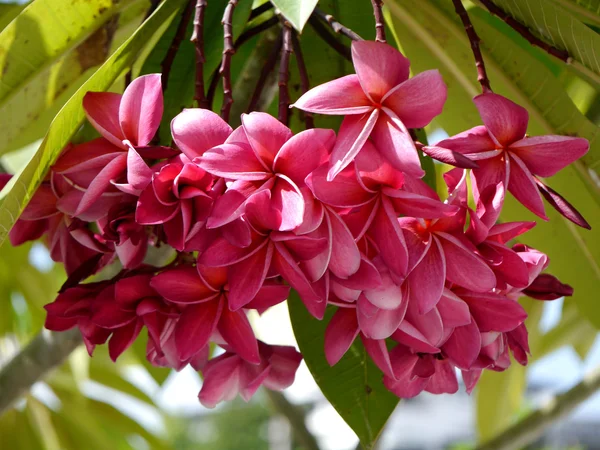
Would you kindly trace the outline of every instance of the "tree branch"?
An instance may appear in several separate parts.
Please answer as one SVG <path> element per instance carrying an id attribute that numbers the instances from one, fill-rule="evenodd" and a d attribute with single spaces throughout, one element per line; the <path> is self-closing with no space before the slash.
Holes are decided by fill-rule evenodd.
<path id="1" fill-rule="evenodd" d="M 285 396 L 280 392 L 264 389 L 268 397 L 275 410 L 286 418 L 292 428 L 295 437 L 300 444 L 307 450 L 319 450 L 318 444 L 315 438 L 309 430 L 307 429 L 303 412 L 296 406 L 289 402 Z"/>
<path id="2" fill-rule="evenodd" d="M 301 92 L 304 94 L 309 90 L 310 86 L 308 74 L 300 44 L 299 40 L 295 31 L 293 31 L 292 36 L 292 41 L 293 49 L 296 59 L 300 80 Z M 307 112 L 300 112 L 304 115 L 305 127 L 307 129 L 314 128 L 314 122 L 312 114 Z"/>
<path id="3" fill-rule="evenodd" d="M 314 12 L 311 14 L 327 24 L 332 28 L 334 32 L 345 36 L 352 40 L 363 40 L 363 38 L 356 33 L 350 29 L 344 26 L 340 23 L 331 15 L 324 12 L 318 8 L 315 8 Z"/>
<path id="4" fill-rule="evenodd" d="M 171 69 L 177 53 L 186 33 L 188 25 L 191 19 L 193 8 L 194 10 L 194 1 L 190 0 L 188 5 L 182 15 L 175 34 L 166 55 L 161 64 L 161 70 L 163 75 L 162 80 L 162 87 L 164 93 L 167 90 L 169 77 Z"/>
<path id="5" fill-rule="evenodd" d="M 193 25 L 194 25 L 192 36 L 190 40 L 195 44 L 196 70 L 195 87 L 195 93 L 194 98 L 197 102 L 199 107 L 205 109 L 210 108 L 205 94 L 204 83 L 204 65 L 205 61 L 204 48 L 204 15 L 207 4 L 207 0 L 197 0 L 195 7 L 195 12 Z"/>
<path id="6" fill-rule="evenodd" d="M 42 379 L 53 369 L 61 365 L 74 349 L 82 343 L 81 333 L 77 328 L 68 331 L 57 333 L 43 330 L 24 348 L 0 370 L 0 415 L 13 405 L 16 401 L 28 391 L 34 383 Z"/>
<path id="7" fill-rule="evenodd" d="M 282 25 L 282 47 L 279 68 L 279 95 L 278 118 L 280 122 L 287 126 L 289 125 L 289 109 L 290 101 L 288 85 L 289 77 L 289 69 L 290 57 L 292 53 L 292 27 L 287 21 L 283 20 Z"/>
<path id="8" fill-rule="evenodd" d="M 462 22 L 470 42 L 476 65 L 478 76 L 477 80 L 481 85 L 483 93 L 488 93 L 492 91 L 486 70 L 482 54 L 481 55 L 480 44 L 481 40 L 477 34 L 471 22 L 467 12 L 461 0 L 452 0 L 457 14 L 458 14 Z"/>
<path id="9" fill-rule="evenodd" d="M 554 397 L 543 407 L 533 412 L 495 437 L 479 446 L 475 450 L 517 450 L 525 447 L 540 437 L 547 428 L 573 411 L 576 407 L 589 398 L 600 389 L 600 366 L 592 372 L 585 376 L 581 382 L 569 390 Z"/>
<path id="10" fill-rule="evenodd" d="M 373 8 L 375 20 L 376 34 L 376 41 L 385 43 L 386 41 L 385 28 L 384 23 L 384 19 L 382 10 L 383 2 L 382 0 L 371 0 Z"/>
<path id="11" fill-rule="evenodd" d="M 234 10 L 237 4 L 238 0 L 229 0 L 228 4 L 225 10 L 222 22 L 224 30 L 224 45 L 223 54 L 220 72 L 223 78 L 223 94 L 224 92 L 223 102 L 221 110 L 221 117 L 226 121 L 228 121 L 233 100 L 232 94 L 231 75 L 231 59 L 235 51 L 233 39 L 233 27 L 232 23 Z"/>
<path id="12" fill-rule="evenodd" d="M 479 0 L 489 11 L 492 14 L 500 18 L 527 40 L 532 45 L 539 47 L 551 55 L 567 63 L 571 62 L 569 54 L 565 51 L 552 46 L 535 36 L 529 29 L 496 5 L 490 0 Z"/>
<path id="13" fill-rule="evenodd" d="M 331 34 L 328 30 L 314 14 L 309 18 L 309 24 L 313 27 L 314 31 L 318 34 L 320 38 L 343 57 L 349 61 L 352 61 L 350 48 L 337 40 L 335 36 Z"/>

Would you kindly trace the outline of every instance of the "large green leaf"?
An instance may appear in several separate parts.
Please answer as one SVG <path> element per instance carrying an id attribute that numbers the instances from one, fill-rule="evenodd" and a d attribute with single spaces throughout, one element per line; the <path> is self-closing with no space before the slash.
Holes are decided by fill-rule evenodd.
<path id="1" fill-rule="evenodd" d="M 328 310 L 324 319 L 319 321 L 310 315 L 296 293 L 292 292 L 288 301 L 290 316 L 295 336 L 305 361 L 318 386 L 336 410 L 357 435 L 365 449 L 372 449 L 387 420 L 400 400 L 386 389 L 382 381 L 382 373 L 368 356 L 360 340 L 356 341 L 342 359 L 333 367 L 329 366 L 324 356 L 324 335 L 326 327 L 334 311 L 333 307 Z"/>
<path id="2" fill-rule="evenodd" d="M 42 144 L 29 163 L 18 177 L 14 177 L 6 188 L 0 194 L 4 199 L 0 209 L 0 246 L 4 241 L 8 232 L 43 179 L 49 167 L 53 164 L 64 147 L 84 120 L 84 114 L 81 103 L 86 91 L 103 91 L 109 88 L 112 84 L 132 63 L 137 55 L 153 36 L 162 34 L 176 14 L 183 6 L 185 0 L 165 0 L 154 13 L 101 67 L 75 94 L 64 106 L 54 120 Z"/>
<path id="3" fill-rule="evenodd" d="M 319 0 L 272 0 L 272 3 L 278 8 L 281 13 L 292 25 L 296 29 L 301 32 L 317 4 Z"/>
<path id="4" fill-rule="evenodd" d="M 550 0 L 568 11 L 580 20 L 586 23 L 598 26 L 600 23 L 600 1 L 596 0 Z"/>

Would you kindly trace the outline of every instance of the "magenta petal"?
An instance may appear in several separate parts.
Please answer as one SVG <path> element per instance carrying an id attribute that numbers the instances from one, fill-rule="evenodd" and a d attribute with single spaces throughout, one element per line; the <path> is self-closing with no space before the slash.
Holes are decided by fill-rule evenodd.
<path id="1" fill-rule="evenodd" d="M 216 176 L 236 180 L 264 180 L 270 176 L 249 146 L 234 144 L 222 144 L 207 151 L 197 159 L 199 166 L 206 171 Z"/>
<path id="2" fill-rule="evenodd" d="M 198 258 L 198 263 L 211 267 L 223 267 L 235 264 L 250 256 L 254 252 L 258 251 L 265 245 L 264 240 L 256 243 L 248 247 L 241 248 L 231 244 L 227 239 L 220 237 L 213 241 L 210 245 Z"/>
<path id="3" fill-rule="evenodd" d="M 152 178 L 153 172 L 135 149 L 131 148 L 128 150 L 127 161 L 127 182 L 134 188 L 141 191 L 151 182 Z"/>
<path id="4" fill-rule="evenodd" d="M 592 228 L 579 211 L 557 192 L 540 181 L 536 179 L 537 186 L 540 192 L 550 205 L 557 210 L 560 214 L 580 227 L 590 230 Z"/>
<path id="5" fill-rule="evenodd" d="M 363 205 L 373 199 L 373 193 L 366 191 L 358 181 L 356 174 L 353 168 L 349 167 L 342 171 L 331 181 L 327 181 L 327 174 L 328 170 L 327 165 L 322 165 L 309 175 L 306 180 L 307 184 L 317 199 L 331 206 L 347 208 Z"/>
<path id="6" fill-rule="evenodd" d="M 444 352 L 456 366 L 464 370 L 469 370 L 477 358 L 481 350 L 481 335 L 478 327 L 474 320 L 471 323 L 455 328 L 443 347 Z"/>
<path id="7" fill-rule="evenodd" d="M 154 192 L 152 185 L 149 185 L 141 194 L 138 200 L 136 209 L 135 220 L 140 224 L 147 225 L 162 224 L 172 219 L 176 215 L 179 210 L 179 204 L 175 204 L 166 206 L 158 200 Z"/>
<path id="8" fill-rule="evenodd" d="M 514 287 L 519 288 L 525 288 L 529 283 L 529 276 L 527 267 L 524 261 L 512 250 L 501 244 L 490 242 L 486 242 L 481 248 L 482 257 L 487 258 L 487 251 L 489 250 L 502 258 L 500 263 L 492 267 L 498 279 L 504 281 Z"/>
<path id="9" fill-rule="evenodd" d="M 272 169 L 274 160 L 277 154 L 286 141 L 292 137 L 292 132 L 284 125 L 276 119 L 268 114 L 260 112 L 252 112 L 251 114 L 242 114 L 242 122 L 245 133 L 251 147 L 255 154 L 257 159 L 264 165 L 265 169 Z"/>
<path id="10" fill-rule="evenodd" d="M 511 145 L 510 150 L 517 154 L 533 174 L 543 177 L 548 177 L 552 176 L 565 167 L 585 155 L 589 149 L 589 143 L 587 139 L 563 136 L 548 135 L 546 136 L 538 136 L 523 139 Z"/>
<path id="11" fill-rule="evenodd" d="M 271 264 L 271 260 L 273 255 L 273 246 L 266 240 L 265 244 L 257 251 L 249 257 L 231 266 L 228 271 L 229 283 L 228 305 L 230 310 L 235 311 L 249 303 L 256 295 L 263 284 Z"/>
<path id="12" fill-rule="evenodd" d="M 363 89 L 370 97 L 372 101 L 379 102 L 384 95 L 393 88 L 408 79 L 410 63 L 408 59 L 401 54 L 398 50 L 387 44 L 373 41 L 352 41 L 352 55 L 353 63 L 361 85 Z"/>
<path id="13" fill-rule="evenodd" d="M 207 287 L 200 278 L 196 269 L 192 266 L 179 266 L 160 273 L 152 278 L 150 285 L 164 298 L 174 303 L 188 304 L 189 303 L 200 303 L 208 300 L 214 296 L 215 292 Z"/>
<path id="14" fill-rule="evenodd" d="M 440 299 L 444 288 L 446 273 L 446 263 L 440 243 L 436 238 L 432 237 L 432 242 L 428 250 L 423 258 L 410 273 L 407 280 L 408 280 L 410 292 L 410 300 L 416 303 L 420 314 L 424 314 L 434 308 Z"/>
<path id="15" fill-rule="evenodd" d="M 356 338 L 359 332 L 356 309 L 352 308 L 339 308 L 332 317 L 325 332 L 324 343 L 326 359 L 330 366 L 335 365 L 343 356 L 348 350 Z"/>
<path id="16" fill-rule="evenodd" d="M 150 74 L 139 77 L 132 81 L 126 89 L 121 100 L 119 111 L 119 121 L 125 137 L 136 146 L 147 146 L 153 138 L 160 124 L 163 112 L 163 98 L 161 82 L 161 74 Z"/>
<path id="17" fill-rule="evenodd" d="M 379 109 L 374 109 L 372 112 L 361 115 L 353 115 L 345 117 L 340 127 L 337 139 L 330 158 L 330 168 L 326 180 L 331 181 L 345 168 L 351 163 L 363 147 L 374 128 L 380 115 Z"/>
<path id="18" fill-rule="evenodd" d="M 38 188 L 20 217 L 20 219 L 28 221 L 43 219 L 57 214 L 57 199 L 50 185 L 44 184 Z"/>
<path id="19" fill-rule="evenodd" d="M 277 230 L 284 231 L 292 230 L 301 225 L 304 215 L 304 198 L 298 187 L 294 182 L 283 175 L 279 175 L 272 192 L 270 208 L 276 210 L 280 216 L 280 222 Z"/>
<path id="20" fill-rule="evenodd" d="M 281 284 L 274 284 L 268 281 L 266 281 L 255 296 L 250 303 L 246 304 L 245 309 L 256 309 L 260 313 L 264 312 L 267 309 L 284 301 L 288 298 L 290 290 L 289 286 Z"/>
<path id="21" fill-rule="evenodd" d="M 210 361 L 203 372 L 204 380 L 199 395 L 199 399 L 202 405 L 207 408 L 213 408 L 222 401 L 227 400 L 233 400 L 240 390 L 242 365 L 244 364 L 243 360 L 235 355 L 228 354 L 224 354 Z"/>
<path id="22" fill-rule="evenodd" d="M 223 301 L 219 300 L 198 304 L 189 305 L 181 315 L 176 325 L 175 332 L 175 343 L 180 360 L 187 360 L 193 356 L 207 344 L 218 323 L 223 307 Z"/>
<path id="23" fill-rule="evenodd" d="M 447 97 L 447 88 L 438 70 L 429 70 L 424 72 L 420 73 L 397 86 L 393 90 L 389 91 L 382 101 L 383 105 L 393 110 L 407 128 L 422 128 L 429 124 L 433 118 L 441 113 Z"/>
<path id="24" fill-rule="evenodd" d="M 361 257 L 358 248 L 350 231 L 338 214 L 330 210 L 326 210 L 326 217 L 331 228 L 332 240 L 332 249 L 329 267 L 333 274 L 341 278 L 348 278 L 359 270 L 361 263 Z"/>
<path id="25" fill-rule="evenodd" d="M 376 309 L 375 313 L 369 317 L 358 308 L 358 322 L 361 330 L 366 337 L 373 339 L 386 339 L 392 335 L 397 330 L 405 316 L 408 303 L 405 299 L 398 308 L 392 310 Z"/>
<path id="26" fill-rule="evenodd" d="M 141 321 L 138 320 L 114 331 L 111 337 L 108 345 L 110 358 L 115 362 L 120 355 L 128 348 L 132 345 L 142 329 L 143 325 Z"/>
<path id="27" fill-rule="evenodd" d="M 447 289 L 445 289 L 440 300 L 436 306 L 437 309 L 440 314 L 445 329 L 450 329 L 469 324 L 471 321 L 471 315 L 467 304 L 459 297 L 451 291 Z"/>
<path id="28" fill-rule="evenodd" d="M 389 352 L 387 348 L 385 340 L 375 340 L 366 338 L 361 335 L 363 344 L 368 354 L 377 366 L 386 376 L 395 378 L 395 375 L 392 366 Z"/>
<path id="29" fill-rule="evenodd" d="M 191 160 L 198 156 L 203 155 L 205 151 L 213 147 L 223 144 L 232 132 L 232 128 L 217 114 L 207 109 L 194 108 L 190 109 L 185 109 L 171 121 L 171 131 L 174 141 L 182 152 Z"/>
<path id="30" fill-rule="evenodd" d="M 377 246 L 382 259 L 390 270 L 397 276 L 402 278 L 407 275 L 408 263 L 408 253 L 402 230 L 398 222 L 396 214 L 391 203 L 387 197 L 383 197 L 369 230 L 369 234 Z"/>
<path id="31" fill-rule="evenodd" d="M 497 145 L 490 136 L 489 132 L 485 126 L 480 125 L 439 142 L 434 147 L 442 148 L 465 154 L 470 154 L 487 152 L 496 149 Z"/>
<path id="32" fill-rule="evenodd" d="M 435 369 L 435 373 L 429 380 L 425 389 L 428 392 L 435 394 L 449 393 L 450 394 L 458 392 L 458 383 L 454 367 L 446 360 L 434 360 Z"/>
<path id="33" fill-rule="evenodd" d="M 231 311 L 227 308 L 223 308 L 220 320 L 219 319 L 218 330 L 227 343 L 231 346 L 240 357 L 252 364 L 258 365 L 261 361 L 258 351 L 258 344 L 250 323 L 246 315 L 243 311 Z"/>
<path id="34" fill-rule="evenodd" d="M 468 304 L 472 314 L 479 328 L 483 332 L 493 331 L 502 332 L 511 331 L 525 321 L 527 314 L 521 305 L 513 300 L 496 294 L 488 293 L 477 294 L 475 293 L 460 293 L 460 297 Z"/>
<path id="35" fill-rule="evenodd" d="M 545 220 L 548 220 L 545 211 L 543 202 L 535 180 L 523 161 L 515 155 L 511 153 L 510 158 L 510 179 L 508 189 L 518 201 L 535 214 Z"/>
<path id="36" fill-rule="evenodd" d="M 500 223 L 493 226 L 489 231 L 488 235 L 490 239 L 494 239 L 501 243 L 505 243 L 517 237 L 533 228 L 537 224 L 534 222 L 507 222 L 505 223 Z"/>
<path id="37" fill-rule="evenodd" d="M 84 96 L 83 103 L 83 107 L 87 117 L 90 122 L 100 133 L 105 138 L 112 143 L 120 148 L 127 148 L 122 142 L 125 138 L 119 120 L 119 108 L 122 96 L 121 94 L 105 92 L 89 92 Z"/>
<path id="38" fill-rule="evenodd" d="M 370 303 L 380 309 L 391 310 L 399 308 L 403 304 L 403 300 L 405 304 L 407 299 L 403 299 L 403 295 L 401 287 L 395 284 L 387 271 L 382 271 L 381 275 L 382 285 L 378 288 L 366 290 L 363 292 L 363 296 L 368 299 Z"/>
<path id="39" fill-rule="evenodd" d="M 527 111 L 522 107 L 500 95 L 491 93 L 485 93 L 474 98 L 475 104 L 486 127 L 492 135 L 501 146 L 507 146 L 523 138 L 527 130 L 529 116 Z"/>
<path id="40" fill-rule="evenodd" d="M 373 130 L 372 137 L 377 149 L 389 162 L 393 167 L 415 178 L 420 178 L 424 175 L 415 145 L 404 124 L 397 118 L 393 112 L 385 108 Z"/>
<path id="41" fill-rule="evenodd" d="M 303 186 L 306 176 L 326 161 L 336 139 L 335 131 L 327 129 L 318 129 L 316 128 L 303 131 L 290 138 L 281 148 L 274 161 L 274 172 L 286 175 L 291 179 L 299 186 Z"/>
<path id="42" fill-rule="evenodd" d="M 421 149 L 425 154 L 436 160 L 459 168 L 472 169 L 479 168 L 476 162 L 453 150 L 436 146 L 426 146 Z"/>
<path id="43" fill-rule="evenodd" d="M 315 113 L 337 115 L 362 114 L 369 111 L 372 107 L 372 104 L 365 94 L 361 86 L 357 75 L 352 74 L 322 84 L 313 88 L 301 96 L 292 106 L 302 110 Z"/>
<path id="44" fill-rule="evenodd" d="M 208 218 L 207 225 L 208 228 L 218 228 L 239 218 L 243 214 L 246 200 L 261 187 L 260 183 L 239 180 L 232 183 L 224 194 L 218 197 L 213 206 L 210 217 Z"/>
<path id="45" fill-rule="evenodd" d="M 392 199 L 396 211 L 406 216 L 430 219 L 446 217 L 450 217 L 459 212 L 460 207 L 443 203 L 435 199 L 401 190 L 397 190 L 389 188 L 383 188 L 382 192 Z"/>
<path id="46" fill-rule="evenodd" d="M 493 272 L 475 252 L 474 246 L 472 249 L 466 246 L 467 242 L 461 242 L 455 237 L 446 233 L 437 233 L 443 250 L 446 262 L 446 277 L 449 281 L 476 292 L 484 292 L 492 290 L 496 285 L 496 278 Z"/>

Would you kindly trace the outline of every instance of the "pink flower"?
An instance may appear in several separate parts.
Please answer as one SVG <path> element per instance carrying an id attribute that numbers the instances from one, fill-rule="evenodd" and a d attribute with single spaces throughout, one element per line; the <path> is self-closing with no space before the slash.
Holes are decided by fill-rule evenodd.
<path id="1" fill-rule="evenodd" d="M 589 143 L 586 139 L 552 135 L 535 137 L 527 137 L 528 114 L 525 109 L 502 96 L 490 92 L 477 96 L 474 100 L 484 124 L 440 142 L 435 146 L 458 152 L 477 162 L 479 168 L 473 170 L 475 198 L 477 202 L 490 186 L 497 186 L 509 190 L 526 208 L 547 221 L 540 191 L 543 185 L 536 177 L 550 177 L 585 154 L 589 148 Z"/>
<path id="2" fill-rule="evenodd" d="M 205 407 L 213 408 L 222 401 L 232 400 L 238 393 L 246 402 L 250 399 L 261 385 L 273 390 L 282 390 L 289 386 L 293 383 L 296 371 L 302 359 L 301 355 L 292 347 L 268 345 L 259 341 L 260 357 L 260 364 L 256 365 L 250 364 L 229 350 L 208 362 L 203 370 L 204 381 L 199 396 L 200 401 Z"/>
<path id="3" fill-rule="evenodd" d="M 407 129 L 424 127 L 441 112 L 447 96 L 447 89 L 438 71 L 430 70 L 409 79 L 409 61 L 397 50 L 384 43 L 365 41 L 353 41 L 352 46 L 352 56 L 356 73 L 326 83 L 312 89 L 301 97 L 293 106 L 305 111 L 324 114 L 345 115 L 329 164 L 328 181 L 334 178 L 356 157 L 370 135 L 373 139 L 376 147 L 392 166 L 418 179 L 423 175 L 415 145 Z"/>

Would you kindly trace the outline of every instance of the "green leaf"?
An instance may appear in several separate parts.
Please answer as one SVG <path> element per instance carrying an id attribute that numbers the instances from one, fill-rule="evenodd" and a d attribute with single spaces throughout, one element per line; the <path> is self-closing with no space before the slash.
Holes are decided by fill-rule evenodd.
<path id="1" fill-rule="evenodd" d="M 583 22 L 594 25 L 600 26 L 600 0 L 550 0 L 565 9 Z"/>
<path id="2" fill-rule="evenodd" d="M 54 120 L 42 144 L 29 163 L 18 177 L 14 177 L 0 195 L 5 198 L 0 208 L 0 245 L 3 243 L 9 231 L 43 179 L 48 169 L 57 159 L 61 151 L 82 123 L 84 119 L 84 113 L 81 105 L 84 95 L 89 91 L 103 91 L 109 88 L 113 83 L 132 63 L 136 56 L 151 39 L 155 33 L 161 35 L 183 5 L 185 0 L 165 0 L 148 20 L 128 39 L 74 95 L 64 106 Z"/>
<path id="3" fill-rule="evenodd" d="M 24 9 L 25 5 L 14 3 L 0 3 L 0 31 L 4 29 L 20 12 Z"/>
<path id="4" fill-rule="evenodd" d="M 317 4 L 319 0 L 271 0 L 272 2 L 281 13 L 292 25 L 295 29 L 301 32 Z"/>
<path id="5" fill-rule="evenodd" d="M 357 435 L 366 450 L 372 449 L 386 422 L 400 400 L 385 388 L 382 381 L 383 375 L 368 356 L 360 340 L 356 341 L 341 360 L 333 367 L 329 366 L 324 356 L 324 336 L 326 327 L 334 311 L 329 307 L 323 320 L 319 321 L 310 315 L 295 291 L 292 291 L 288 303 L 290 316 L 295 336 L 304 359 L 317 384 L 335 409 Z"/>

